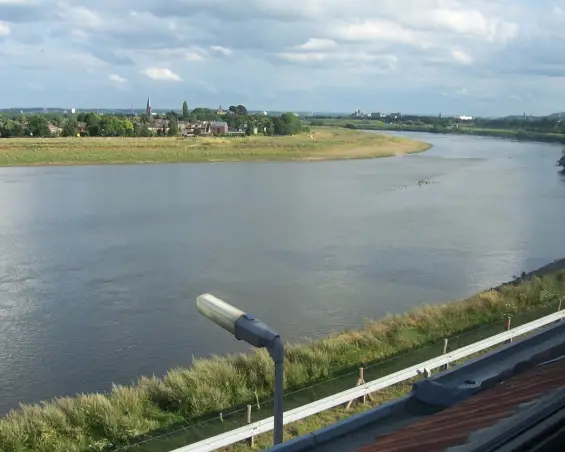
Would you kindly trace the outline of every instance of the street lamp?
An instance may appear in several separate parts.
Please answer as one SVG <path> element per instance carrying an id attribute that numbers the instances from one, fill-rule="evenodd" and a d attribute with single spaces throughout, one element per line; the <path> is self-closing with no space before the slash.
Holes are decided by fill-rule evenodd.
<path id="1" fill-rule="evenodd" d="M 273 444 L 277 445 L 283 441 L 283 397 L 284 391 L 283 387 L 284 375 L 284 344 L 278 333 L 261 321 L 210 294 L 205 294 L 198 296 L 196 302 L 197 310 L 206 317 L 232 334 L 236 339 L 244 341 L 257 348 L 266 348 L 274 362 L 275 368 L 274 414 L 274 427 Z"/>

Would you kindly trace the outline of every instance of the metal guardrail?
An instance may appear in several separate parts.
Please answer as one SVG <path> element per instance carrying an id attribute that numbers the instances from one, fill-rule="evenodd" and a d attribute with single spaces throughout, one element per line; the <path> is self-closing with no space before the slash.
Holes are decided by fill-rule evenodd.
<path id="1" fill-rule="evenodd" d="M 353 388 L 285 412 L 283 423 L 288 424 L 338 406 L 353 400 L 429 372 L 458 360 L 511 340 L 515 338 L 565 318 L 565 310 L 563 310 L 469 345 L 439 356 L 384 377 L 363 384 Z M 231 431 L 176 449 L 170 452 L 211 452 L 219 448 L 231 445 L 274 429 L 274 416 Z"/>

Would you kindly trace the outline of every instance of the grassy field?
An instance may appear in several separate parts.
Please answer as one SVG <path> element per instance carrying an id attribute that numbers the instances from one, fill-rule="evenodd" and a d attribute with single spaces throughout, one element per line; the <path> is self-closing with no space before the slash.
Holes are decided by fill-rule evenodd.
<path id="1" fill-rule="evenodd" d="M 245 405 L 264 401 L 253 418 L 269 416 L 273 369 L 272 361 L 264 351 L 254 353 L 195 360 L 191 368 L 170 370 L 163 378 L 143 377 L 134 386 L 115 386 L 108 394 L 85 394 L 59 399 L 33 406 L 23 406 L 0 420 L 0 450 L 10 452 L 67 452 L 112 450 L 161 451 L 215 434 L 241 424 Z M 286 410 L 354 385 L 356 368 L 366 366 L 366 381 L 407 366 L 408 358 L 420 361 L 438 354 L 439 344 L 444 338 L 468 332 L 465 340 L 472 341 L 477 328 L 492 324 L 498 332 L 506 315 L 537 313 L 540 308 L 555 310 L 558 300 L 565 295 L 565 273 L 562 263 L 545 269 L 543 278 L 536 277 L 482 293 L 463 301 L 418 308 L 406 314 L 368 323 L 361 330 L 347 331 L 308 344 L 288 345 L 286 352 L 285 385 L 288 392 L 293 394 L 287 398 Z M 346 414 L 338 409 L 287 428 L 287 435 L 299 434 Z M 174 430 L 192 423 L 198 424 L 194 428 L 133 448 L 129 444 Z M 400 394 L 409 387 L 405 385 L 380 394 L 379 400 Z M 450 339 L 453 348 L 460 346 L 462 339 Z M 225 413 L 224 422 L 218 422 L 219 412 Z M 318 384 L 307 391 L 303 388 Z M 233 417 L 227 414 L 235 410 Z"/>
<path id="2" fill-rule="evenodd" d="M 272 161 L 350 159 L 383 157 L 424 151 L 430 148 L 427 144 L 406 139 L 337 128 L 313 128 L 311 132 L 292 136 L 273 137 L 261 136 L 242 137 L 160 138 L 31 138 L 5 139 L 0 140 L 0 166 L 56 165 L 123 164 L 197 162 Z"/>

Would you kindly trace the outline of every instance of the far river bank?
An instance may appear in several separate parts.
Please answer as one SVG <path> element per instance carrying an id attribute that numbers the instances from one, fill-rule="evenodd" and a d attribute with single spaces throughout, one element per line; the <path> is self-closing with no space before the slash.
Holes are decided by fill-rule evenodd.
<path id="1" fill-rule="evenodd" d="M 0 166 L 43 166 L 112 165 L 174 163 L 221 162 L 312 161 L 378 158 L 422 152 L 429 149 L 429 144 L 403 138 L 371 134 L 339 128 L 319 128 L 313 127 L 311 131 L 291 136 L 271 136 L 255 135 L 247 137 L 197 137 L 187 138 L 173 137 L 127 138 L 72 137 L 68 138 L 21 138 L 0 140 Z"/>
<path id="2" fill-rule="evenodd" d="M 325 119 L 321 121 L 329 127 L 343 127 L 352 130 L 367 130 L 387 132 L 387 131 L 406 132 L 413 132 L 443 135 L 461 135 L 480 136 L 525 141 L 553 143 L 558 143 L 565 144 L 565 135 L 559 133 L 528 131 L 529 130 L 506 129 L 498 129 L 474 127 L 469 127 L 462 123 L 457 127 L 436 127 L 429 125 L 416 125 L 404 124 L 384 123 L 379 121 L 371 120 L 339 119 Z"/>

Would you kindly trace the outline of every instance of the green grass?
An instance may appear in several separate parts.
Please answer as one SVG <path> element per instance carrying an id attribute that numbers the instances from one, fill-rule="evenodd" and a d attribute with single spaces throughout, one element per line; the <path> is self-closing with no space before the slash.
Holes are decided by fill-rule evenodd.
<path id="1" fill-rule="evenodd" d="M 156 138 L 24 138 L 0 140 L 0 166 L 55 165 L 119 164 L 240 161 L 276 161 L 375 158 L 424 151 L 431 147 L 427 144 L 402 138 L 363 133 L 358 131 L 335 128 L 313 128 L 311 132 L 290 136 L 275 137 L 259 136 L 244 137 Z"/>
<path id="2" fill-rule="evenodd" d="M 239 411 L 231 416 L 227 414 L 271 397 L 273 365 L 266 352 L 260 352 L 194 360 L 192 368 L 171 370 L 163 378 L 143 377 L 132 387 L 116 386 L 108 394 L 82 394 L 75 397 L 58 399 L 35 406 L 23 406 L 0 420 L 0 450 L 10 452 L 86 451 L 121 450 L 151 451 L 166 450 L 242 425 L 244 413 Z M 444 337 L 467 333 L 452 341 L 453 348 L 501 330 L 504 315 L 521 313 L 525 322 L 528 316 L 539 315 L 539 309 L 555 310 L 557 301 L 565 292 L 565 271 L 552 267 L 544 276 L 479 294 L 467 300 L 447 304 L 421 307 L 401 316 L 391 316 L 382 320 L 369 322 L 362 329 L 342 332 L 307 344 L 289 345 L 286 351 L 285 385 L 288 393 L 285 409 L 289 409 L 353 386 L 358 366 L 367 367 L 365 377 L 367 381 L 437 355 Z M 338 417 L 350 414 L 337 409 L 288 428 L 287 434 L 299 434 Z M 132 443 L 187 426 L 192 423 L 197 426 L 135 448 L 127 446 Z M 270 402 L 261 403 L 261 410 L 254 410 L 254 420 L 271 414 Z M 382 392 L 382 397 L 396 396 L 408 388 L 402 386 Z M 225 413 L 224 422 L 219 422 L 219 412 Z M 303 391 L 299 390 L 317 383 L 314 387 Z"/>

